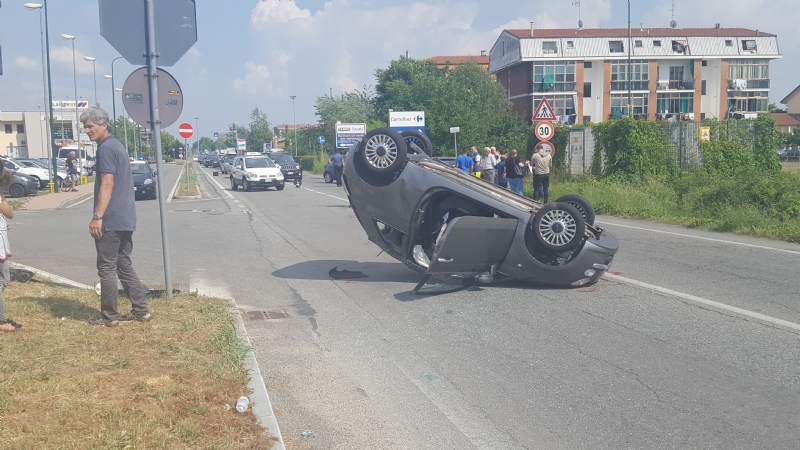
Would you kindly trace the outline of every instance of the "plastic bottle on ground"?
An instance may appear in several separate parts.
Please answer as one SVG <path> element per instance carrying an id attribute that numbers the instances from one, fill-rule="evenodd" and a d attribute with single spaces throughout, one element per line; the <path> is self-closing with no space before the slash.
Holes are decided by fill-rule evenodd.
<path id="1" fill-rule="evenodd" d="M 236 406 L 236 410 L 240 413 L 247 411 L 249 405 L 249 401 L 248 397 L 244 396 L 241 396 L 238 400 Z"/>

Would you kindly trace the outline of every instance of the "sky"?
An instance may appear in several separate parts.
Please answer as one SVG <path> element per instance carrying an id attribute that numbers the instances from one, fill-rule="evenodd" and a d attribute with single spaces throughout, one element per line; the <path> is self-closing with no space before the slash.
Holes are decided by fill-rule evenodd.
<path id="1" fill-rule="evenodd" d="M 177 125 L 184 120 L 199 126 L 200 136 L 211 136 L 213 131 L 226 130 L 229 123 L 248 124 L 250 113 L 256 106 L 266 113 L 271 124 L 317 123 L 314 106 L 317 96 L 336 95 L 375 84 L 374 70 L 387 67 L 390 61 L 406 54 L 419 59 L 440 55 L 479 55 L 482 49 L 488 52 L 504 28 L 529 28 L 532 20 L 537 28 L 575 27 L 580 16 L 575 0 L 408 0 L 404 2 L 385 0 L 197 0 L 198 41 L 174 67 L 166 68 L 178 81 L 184 93 L 184 110 L 178 122 L 167 130 L 177 136 Z M 679 27 L 713 27 L 716 22 L 725 27 L 743 27 L 776 34 L 783 59 L 771 62 L 771 101 L 777 103 L 799 85 L 800 40 L 792 38 L 797 28 L 797 0 L 631 0 L 632 26 L 667 27 L 673 16 Z M 95 103 L 92 62 L 83 61 L 83 56 L 96 57 L 97 102 L 111 111 L 111 81 L 102 76 L 111 73 L 111 60 L 119 54 L 99 33 L 98 0 L 48 0 L 53 94 L 59 100 L 74 98 L 72 46 L 60 38 L 61 33 L 75 35 L 78 98 Z M 0 111 L 35 110 L 44 103 L 39 12 L 25 10 L 23 0 L 2 0 L 0 11 L 0 34 L 4 71 L 0 79 Z M 580 14 L 586 28 L 627 27 L 627 0 L 580 0 Z M 114 65 L 117 88 L 137 68 L 120 59 Z M 116 111 L 122 115 L 119 96 Z"/>

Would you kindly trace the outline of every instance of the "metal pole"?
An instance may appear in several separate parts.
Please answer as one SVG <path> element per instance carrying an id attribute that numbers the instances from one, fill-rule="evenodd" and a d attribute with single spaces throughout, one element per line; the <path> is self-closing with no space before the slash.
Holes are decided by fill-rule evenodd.
<path id="1" fill-rule="evenodd" d="M 629 117 L 632 117 L 632 104 L 631 81 L 631 75 L 632 70 L 631 63 L 631 19 L 630 8 L 631 4 L 630 0 L 628 0 L 628 41 L 627 45 L 628 49 L 628 59 L 626 80 L 628 89 L 628 103 L 627 112 Z"/>
<path id="2" fill-rule="evenodd" d="M 93 66 L 93 75 L 94 87 L 95 105 L 99 104 L 98 103 L 97 91 L 96 74 L 96 66 L 94 58 L 91 62 L 92 62 Z"/>
<path id="3" fill-rule="evenodd" d="M 47 67 L 45 58 L 45 40 L 43 16 L 43 8 L 39 8 L 40 16 L 40 28 L 41 40 L 42 58 L 43 80 L 43 89 L 45 113 L 47 114 L 48 108 L 48 104 L 47 71 Z M 44 137 L 42 137 L 42 143 L 43 149 L 47 151 L 48 160 L 52 157 L 52 149 L 50 139 L 47 140 L 45 145 Z M 48 123 L 45 117 L 44 124 L 43 134 L 46 133 L 49 137 L 51 134 L 48 129 Z M 50 181 L 53 182 L 54 180 L 55 173 L 51 171 L 50 174 Z M 40 127 L 42 119 L 41 112 L 40 112 Z"/>
<path id="4" fill-rule="evenodd" d="M 151 128 L 153 132 L 157 171 L 160 176 L 156 177 L 161 226 L 162 248 L 165 276 L 165 288 L 168 298 L 172 299 L 173 295 L 167 224 L 165 198 L 162 181 L 163 177 L 161 139 L 161 124 L 159 116 L 158 89 L 157 83 L 158 77 L 156 60 L 157 56 L 155 37 L 155 25 L 154 0 L 145 0 L 146 12 L 146 48 L 148 64 L 148 81 L 149 87 Z"/>
<path id="5" fill-rule="evenodd" d="M 455 157 L 458 158 L 457 138 L 457 133 L 453 133 L 454 135 L 454 143 Z"/>
<path id="6" fill-rule="evenodd" d="M 51 155 L 52 175 L 54 180 L 57 173 L 57 164 L 55 148 L 54 123 L 52 96 L 48 94 L 50 134 L 50 138 L 52 149 Z M 49 32 L 47 8 L 47 0 L 43 0 L 44 7 L 46 51 L 45 51 L 47 62 L 47 92 L 52 94 L 52 86 L 50 70 L 49 39 Z M 59 189 L 58 183 L 54 183 L 54 192 L 58 193 Z"/>
<path id="7" fill-rule="evenodd" d="M 195 131 L 197 134 L 196 138 L 197 148 L 197 152 L 199 156 L 200 152 L 200 140 L 198 122 L 199 118 L 197 117 L 194 118 L 196 123 L 195 126 Z"/>
<path id="8" fill-rule="evenodd" d="M 130 157 L 129 150 L 129 144 L 127 130 L 127 118 L 126 111 L 123 107 L 123 117 L 124 121 L 123 124 L 124 128 L 125 144 L 126 152 Z"/>
<path id="9" fill-rule="evenodd" d="M 80 118 L 78 110 L 77 82 L 76 62 L 75 57 L 75 38 L 71 39 L 72 44 L 73 62 L 74 93 L 75 109 L 75 139 L 78 145 L 78 173 L 81 173 L 81 164 L 83 156 L 81 154 L 82 150 L 80 146 Z"/>
<path id="10" fill-rule="evenodd" d="M 189 184 L 188 165 L 189 161 L 188 154 L 188 140 L 189 139 L 185 138 L 184 152 L 185 166 L 185 170 L 186 174 L 185 177 L 186 179 L 187 195 L 189 195 Z"/>
<path id="11" fill-rule="evenodd" d="M 112 94 L 112 111 L 114 116 L 113 121 L 113 131 L 116 139 L 116 133 L 117 131 L 116 127 L 117 115 L 116 117 L 115 98 L 116 92 L 115 85 L 114 62 L 119 59 L 124 58 L 120 56 L 112 60 L 111 67 Z"/>
<path id="12" fill-rule="evenodd" d="M 293 102 L 293 111 L 294 131 L 294 140 L 293 144 L 295 148 L 295 156 L 297 156 L 297 128 L 296 123 L 295 104 L 295 100 L 296 96 L 289 96 L 292 98 Z"/>

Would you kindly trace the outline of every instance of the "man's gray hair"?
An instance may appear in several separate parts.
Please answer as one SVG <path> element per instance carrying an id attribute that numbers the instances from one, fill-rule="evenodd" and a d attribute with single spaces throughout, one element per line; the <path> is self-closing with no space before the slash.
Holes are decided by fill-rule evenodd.
<path id="1" fill-rule="evenodd" d="M 88 121 L 92 121 L 96 125 L 101 126 L 109 123 L 109 117 L 107 112 L 101 108 L 94 106 L 96 107 L 91 107 L 85 111 L 80 115 L 80 121 L 85 125 Z"/>

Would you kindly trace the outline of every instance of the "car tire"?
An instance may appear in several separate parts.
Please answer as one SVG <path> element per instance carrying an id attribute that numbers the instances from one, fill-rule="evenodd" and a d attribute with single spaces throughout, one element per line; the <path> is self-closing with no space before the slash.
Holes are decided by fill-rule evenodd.
<path id="1" fill-rule="evenodd" d="M 11 184 L 8 189 L 8 193 L 10 197 L 20 198 L 26 196 L 26 192 L 25 187 L 20 184 L 16 183 L 15 184 Z"/>
<path id="2" fill-rule="evenodd" d="M 230 180 L 231 186 L 231 190 L 236 191 L 238 188 L 238 186 L 235 181 L 233 177 L 231 175 Z"/>
<path id="3" fill-rule="evenodd" d="M 581 213 L 587 225 L 594 225 L 595 219 L 595 212 L 593 207 L 587 199 L 577 194 L 568 194 L 558 198 L 555 202 L 560 202 L 569 204 L 576 208 Z"/>
<path id="4" fill-rule="evenodd" d="M 401 135 L 406 143 L 407 151 L 410 153 L 419 154 L 423 153 L 430 157 L 432 154 L 432 144 L 429 138 L 422 132 L 414 130 L 401 131 Z"/>
<path id="5" fill-rule="evenodd" d="M 534 234 L 538 243 L 545 248 L 557 252 L 568 251 L 578 246 L 584 237 L 586 224 L 580 211 L 568 203 L 557 202 L 545 205 L 535 214 L 532 225 Z"/>
<path id="6" fill-rule="evenodd" d="M 367 133 L 359 146 L 359 150 L 356 157 L 360 158 L 370 172 L 378 174 L 391 174 L 401 168 L 406 161 L 407 153 L 407 149 L 406 144 L 402 136 L 396 131 L 386 128 L 380 128 Z"/>
<path id="7" fill-rule="evenodd" d="M 275 187 L 279 191 L 284 190 L 285 186 L 285 183 L 282 183 Z"/>
<path id="8" fill-rule="evenodd" d="M 333 176 L 329 172 L 325 172 L 323 178 L 324 176 L 324 181 L 329 184 L 333 182 Z"/>
<path id="9" fill-rule="evenodd" d="M 243 190 L 247 192 L 250 192 L 252 189 L 251 183 L 246 179 L 243 179 Z"/>

